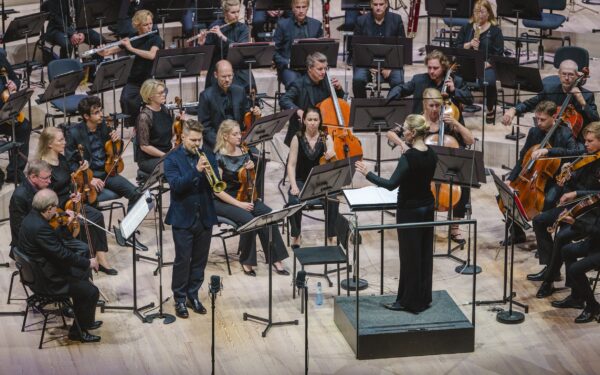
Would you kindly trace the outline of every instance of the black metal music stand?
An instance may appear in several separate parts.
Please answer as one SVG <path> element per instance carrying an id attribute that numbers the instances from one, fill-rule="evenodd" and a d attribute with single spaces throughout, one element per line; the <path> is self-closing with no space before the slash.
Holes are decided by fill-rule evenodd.
<path id="1" fill-rule="evenodd" d="M 245 321 L 249 319 L 266 323 L 267 325 L 265 329 L 262 333 L 262 337 L 266 337 L 267 333 L 271 327 L 275 326 L 290 325 L 298 325 L 298 320 L 278 322 L 274 322 L 272 316 L 272 269 L 273 243 L 272 236 L 273 226 L 288 217 L 294 214 L 302 208 L 303 204 L 300 204 L 274 211 L 261 216 L 256 217 L 247 223 L 238 228 L 238 233 L 243 233 L 250 232 L 267 227 L 269 228 L 269 248 L 264 250 L 268 252 L 269 274 L 268 280 L 269 282 L 269 292 L 268 317 L 265 318 L 243 312 L 243 320 Z"/>
<path id="2" fill-rule="evenodd" d="M 5 6 L 5 0 L 1 0 L 1 5 L 0 14 L 2 18 L 1 24 L 2 22 L 2 35 L 4 35 L 6 31 L 6 27 L 5 23 L 8 18 L 9 15 L 14 14 L 21 13 L 12 9 L 7 9 Z M 3 44 L 3 48 L 6 49 L 6 46 L 4 42 Z"/>
<path id="3" fill-rule="evenodd" d="M 302 71 L 306 70 L 306 58 L 314 52 L 322 52 L 327 58 L 327 63 L 329 67 L 337 67 L 337 56 L 339 47 L 339 43 L 333 39 L 319 38 L 321 39 L 310 38 L 308 39 L 298 39 L 294 41 L 291 48 L 290 63 L 290 69 Z"/>
<path id="4" fill-rule="evenodd" d="M 18 148 L 23 144 L 16 141 L 15 127 L 18 125 L 17 117 L 29 101 L 35 90 L 28 88 L 11 94 L 0 110 L 0 124 L 7 122 L 9 122 L 11 126 L 12 134 L 11 142 L 2 146 L 4 152 L 9 151 L 12 162 L 15 167 L 15 179 L 14 181 L 16 187 L 19 182 L 19 172 L 16 168 L 18 161 Z"/>
<path id="5" fill-rule="evenodd" d="M 286 11 L 291 10 L 291 2 L 288 0 L 256 0 L 255 5 L 255 10 L 282 10 Z"/>
<path id="6" fill-rule="evenodd" d="M 403 45 L 395 44 L 383 44 L 379 43 L 369 44 L 361 44 L 359 38 L 353 38 L 352 43 L 353 59 L 353 63 L 355 67 L 371 68 L 376 67 L 377 71 L 377 98 L 381 98 L 381 68 L 394 69 L 399 69 L 403 68 L 404 62 Z"/>
<path id="7" fill-rule="evenodd" d="M 251 88 L 253 86 L 252 77 L 252 69 L 269 67 L 272 65 L 275 48 L 274 44 L 266 42 L 259 42 L 255 43 L 232 43 L 229 47 L 227 59 L 232 65 L 234 69 L 248 69 L 248 83 Z"/>
<path id="8" fill-rule="evenodd" d="M 105 61 L 98 65 L 96 70 L 96 74 L 92 85 L 87 93 L 89 95 L 102 93 L 102 100 L 105 91 L 112 90 L 113 102 L 113 113 L 110 114 L 116 120 L 118 117 L 116 107 L 116 89 L 125 86 L 133 64 L 134 56 L 127 56 L 114 60 Z"/>
<path id="9" fill-rule="evenodd" d="M 452 148 L 441 146 L 429 145 L 436 153 L 438 161 L 435 173 L 433 179 L 436 183 L 444 183 L 450 185 L 449 191 L 450 191 L 449 201 L 452 202 L 452 189 L 455 185 L 471 188 L 479 188 L 481 183 L 485 183 L 486 179 L 483 158 L 483 153 L 480 151 Z M 451 226 L 448 226 L 448 245 L 446 254 L 435 254 L 434 257 L 447 257 L 463 264 L 456 267 L 455 272 L 463 274 L 481 273 L 481 268 L 478 267 L 474 268 L 470 263 L 470 232 L 468 243 L 467 261 L 461 259 L 451 254 L 454 250 L 465 247 L 463 245 L 458 245 L 453 249 L 451 243 Z M 447 219 L 449 221 L 453 220 L 453 208 L 450 203 Z"/>
<path id="10" fill-rule="evenodd" d="M 66 97 L 74 94 L 84 76 L 83 71 L 74 71 L 66 73 L 57 76 L 51 81 L 45 91 L 36 101 L 39 104 L 46 103 L 46 112 L 49 112 L 48 102 L 55 99 L 63 98 L 63 120 L 66 125 L 67 122 L 66 115 Z"/>
<path id="11" fill-rule="evenodd" d="M 89 29 L 98 27 L 101 39 L 102 41 L 103 27 L 116 24 L 118 19 L 121 0 L 84 0 L 77 16 L 76 24 L 80 26 L 80 27 L 85 26 L 86 29 Z"/>
<path id="12" fill-rule="evenodd" d="M 537 0 L 499 0 L 497 6 L 497 17 L 516 18 L 515 40 L 516 46 L 516 54 L 517 64 L 520 64 L 520 52 L 521 46 L 519 38 L 519 20 L 521 19 L 542 20 L 542 13 Z"/>
<path id="13" fill-rule="evenodd" d="M 428 26 L 427 44 L 430 44 L 430 17 L 450 18 L 450 24 L 453 25 L 453 18 L 467 18 L 471 17 L 474 1 L 468 0 L 425 0 L 425 7 L 427 12 Z M 449 45 L 453 44 L 452 26 L 450 27 L 450 41 Z"/>
<path id="14" fill-rule="evenodd" d="M 369 10 L 370 8 L 370 3 L 369 1 L 361 0 L 342 0 L 341 3 L 341 10 L 345 11 L 350 10 Z"/>
<path id="15" fill-rule="evenodd" d="M 213 53 L 214 45 L 206 45 L 188 48 L 166 49 L 157 51 L 153 66 L 151 75 L 156 79 L 163 79 L 178 78 L 179 82 L 179 96 L 182 97 L 182 77 L 195 76 L 199 76 L 201 71 L 209 69 Z"/>
<path id="16" fill-rule="evenodd" d="M 125 246 L 127 242 L 131 239 L 132 246 L 133 280 L 133 306 L 122 306 L 104 305 L 100 307 L 103 314 L 106 309 L 117 310 L 132 310 L 134 314 L 144 323 L 150 322 L 141 312 L 155 306 L 153 302 L 142 307 L 138 307 L 137 300 L 137 279 L 136 256 L 136 238 L 137 230 L 147 215 L 152 209 L 154 205 L 152 197 L 148 191 L 139 199 L 119 224 L 119 226 L 114 226 L 113 228 L 117 242 L 121 246 Z M 162 305 L 162 301 L 158 302 Z"/>

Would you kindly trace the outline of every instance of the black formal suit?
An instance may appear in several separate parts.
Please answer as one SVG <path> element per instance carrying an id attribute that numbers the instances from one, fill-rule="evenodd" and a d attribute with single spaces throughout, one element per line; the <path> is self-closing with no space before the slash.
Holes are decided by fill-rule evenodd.
<path id="1" fill-rule="evenodd" d="M 39 212 L 32 210 L 23 220 L 19 233 L 18 247 L 21 252 L 30 257 L 34 265 L 36 278 L 43 278 L 42 282 L 36 279 L 34 292 L 44 294 L 68 294 L 73 300 L 74 311 L 81 328 L 85 330 L 90 327 L 95 320 L 95 310 L 99 294 L 98 289 L 88 280 L 90 260 L 68 249 L 46 220 Z M 78 273 L 73 269 L 78 269 Z"/>
<path id="2" fill-rule="evenodd" d="M 170 187 L 170 205 L 164 222 L 172 226 L 172 230 L 176 256 L 173 266 L 172 279 L 172 289 L 176 303 L 185 302 L 186 298 L 192 299 L 198 299 L 198 291 L 202 284 L 211 241 L 213 225 L 217 224 L 217 219 L 212 192 L 204 173 L 200 173 L 196 168 L 198 156 L 189 153 L 181 145 L 166 156 L 164 163 L 164 173 Z M 218 176 L 217 164 L 213 153 L 205 147 L 203 151 L 206 155 L 213 169 Z"/>
<path id="3" fill-rule="evenodd" d="M 32 201 L 37 190 L 27 178 L 22 181 L 22 183 L 16 187 L 10 199 L 9 208 L 9 213 L 11 233 L 11 247 L 16 246 L 18 242 L 19 231 L 24 218 L 28 215 L 32 207 Z"/>
<path id="4" fill-rule="evenodd" d="M 198 116 L 198 120 L 204 127 L 203 137 L 205 147 L 209 148 L 213 150 L 216 143 L 216 136 L 221 122 L 227 119 L 232 119 L 238 122 L 243 130 L 243 120 L 245 113 L 250 110 L 250 104 L 246 96 L 244 89 L 240 86 L 233 84 L 228 88 L 229 94 L 225 94 L 219 85 L 213 85 L 207 88 L 199 95 L 197 111 Z M 230 95 L 230 102 L 228 108 L 224 105 L 225 95 Z"/>

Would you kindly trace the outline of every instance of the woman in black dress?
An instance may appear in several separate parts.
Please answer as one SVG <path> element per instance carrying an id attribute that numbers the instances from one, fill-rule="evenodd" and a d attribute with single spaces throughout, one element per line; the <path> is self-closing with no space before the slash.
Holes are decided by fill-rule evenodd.
<path id="1" fill-rule="evenodd" d="M 425 144 L 424 139 L 427 135 L 429 128 L 425 119 L 422 115 L 409 115 L 403 126 L 403 139 L 410 148 L 400 156 L 398 164 L 390 179 L 386 179 L 368 171 L 365 163 L 361 161 L 356 162 L 356 170 L 366 176 L 369 181 L 379 186 L 392 190 L 398 187 L 398 195 L 396 217 L 397 223 L 431 222 L 434 218 L 434 198 L 430 188 L 437 162 L 437 157 L 433 150 Z M 397 300 L 393 303 L 384 305 L 387 309 L 396 310 L 403 310 L 415 313 L 421 312 L 428 308 L 432 301 L 433 238 L 433 227 L 425 228 L 398 229 L 399 252 L 400 258 L 400 273 Z"/>

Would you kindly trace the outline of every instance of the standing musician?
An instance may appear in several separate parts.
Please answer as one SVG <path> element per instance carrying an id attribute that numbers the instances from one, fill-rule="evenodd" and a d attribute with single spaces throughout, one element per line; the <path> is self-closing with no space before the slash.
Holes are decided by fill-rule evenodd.
<path id="1" fill-rule="evenodd" d="M 469 105 L 473 103 L 473 96 L 460 76 L 451 77 L 450 75 L 444 83 L 444 79 L 451 65 L 447 57 L 441 51 L 435 50 L 426 55 L 425 60 L 425 64 L 427 68 L 427 73 L 415 74 L 410 81 L 403 83 L 392 88 L 386 97 L 390 100 L 406 97 L 412 95 L 415 99 L 413 102 L 413 113 L 423 113 L 423 93 L 426 88 L 437 88 L 441 93 L 444 85 L 446 86 L 446 91 L 451 101 L 455 104 L 460 104 Z M 458 121 L 464 124 L 461 113 Z"/>
<path id="2" fill-rule="evenodd" d="M 198 41 L 199 45 L 214 45 L 215 47 L 211 63 L 206 75 L 205 89 L 209 87 L 215 83 L 214 73 L 216 63 L 221 60 L 227 59 L 229 47 L 232 43 L 246 43 L 250 41 L 249 27 L 244 23 L 238 21 L 240 14 L 240 0 L 223 0 L 222 4 L 223 10 L 223 17 L 212 23 L 207 31 L 201 32 Z M 238 69 L 234 74 L 233 83 L 242 87 L 249 93 L 250 84 L 248 80 L 249 73 L 248 69 Z"/>
<path id="3" fill-rule="evenodd" d="M 332 138 L 323 127 L 321 113 L 317 108 L 309 106 L 303 111 L 302 126 L 291 141 L 287 169 L 290 185 L 290 189 L 288 193 L 288 205 L 300 204 L 299 195 L 312 168 L 320 164 L 324 157 L 327 162 L 336 156 Z M 337 235 L 335 226 L 339 209 L 339 202 L 330 199 L 327 203 L 327 235 L 330 241 Z M 301 233 L 302 211 L 300 210 L 290 218 L 292 242 L 293 247 L 300 245 Z"/>
<path id="4" fill-rule="evenodd" d="M 389 0 L 370 0 L 371 11 L 359 17 L 356 21 L 354 32 L 354 36 L 393 37 L 406 37 L 401 16 L 395 13 L 389 11 Z M 366 98 L 366 86 L 369 81 L 370 73 L 382 75 L 384 81 L 389 83 L 390 87 L 394 87 L 404 82 L 404 73 L 403 69 L 381 69 L 381 72 L 377 72 L 374 68 L 369 69 L 367 68 L 354 67 L 352 84 L 353 86 L 353 93 L 355 98 Z"/>
<path id="5" fill-rule="evenodd" d="M 108 176 L 105 166 L 107 158 L 105 146 L 108 141 L 116 142 L 120 140 L 119 133 L 115 130 L 109 131 L 103 117 L 101 100 L 95 96 L 89 96 L 79 101 L 78 110 L 83 119 L 83 121 L 69 128 L 66 133 L 67 143 L 65 154 L 72 172 L 77 171 L 86 160 L 93 173 L 93 177 L 90 183 L 98 193 L 98 201 L 104 201 L 104 197 L 108 194 L 107 189 L 115 193 L 120 197 L 128 198 L 130 209 L 141 194 L 131 182 L 121 175 Z M 84 160 L 81 160 L 78 149 L 79 144 L 84 147 Z"/>
<path id="6" fill-rule="evenodd" d="M 194 120 L 188 120 L 183 123 L 182 134 L 182 144 L 166 156 L 164 163 L 164 173 L 170 187 L 170 205 L 165 221 L 168 225 L 172 225 L 172 230 L 175 247 L 175 258 L 172 275 L 172 290 L 174 295 L 176 315 L 184 319 L 189 316 L 186 304 L 192 308 L 195 313 L 206 314 L 206 309 L 199 300 L 198 293 L 204 279 L 204 274 L 211 242 L 213 225 L 217 224 L 217 217 L 213 200 L 212 188 L 206 175 L 211 175 L 214 182 L 219 178 L 216 161 L 210 148 L 203 146 L 203 129 L 201 124 Z"/>
<path id="7" fill-rule="evenodd" d="M 31 212 L 24 218 L 19 231 L 18 248 L 22 253 L 31 258 L 36 275 L 44 280 L 36 280 L 34 292 L 42 294 L 66 294 L 73 299 L 73 308 L 76 319 L 68 332 L 68 338 L 86 343 L 100 341 L 101 337 L 88 332 L 101 327 L 102 321 L 95 321 L 95 311 L 99 296 L 99 289 L 89 281 L 89 269 L 98 270 L 98 261 L 94 258 L 89 259 L 69 250 L 48 222 L 57 214 L 58 198 L 55 192 L 49 189 L 43 189 L 34 194 Z"/>
<path id="8" fill-rule="evenodd" d="M 293 138 L 300 128 L 300 123 L 303 118 L 304 108 L 315 107 L 319 103 L 330 96 L 329 86 L 326 80 L 327 64 L 327 59 L 325 55 L 319 52 L 315 52 L 306 58 L 307 70 L 306 74 L 295 80 L 291 86 L 280 99 L 281 108 L 285 110 L 290 109 L 296 109 L 297 115 L 291 117 L 288 127 L 288 131 L 284 140 L 285 144 L 289 146 Z M 332 78 L 332 83 L 336 91 L 338 98 L 342 98 L 344 94 L 341 83 L 336 78 Z"/>
<path id="9" fill-rule="evenodd" d="M 525 156 L 532 147 L 540 144 L 555 124 L 556 103 L 550 101 L 542 101 L 535 108 L 535 115 L 536 127 L 530 128 L 524 145 L 520 152 L 520 157 L 505 182 L 509 187 L 513 181 L 517 181 L 523 169 L 523 164 Z M 583 148 L 578 145 L 568 127 L 561 124 L 555 129 L 549 142 L 552 147 L 533 151 L 531 158 L 536 160 L 542 157 L 560 157 L 583 152 Z M 533 226 L 538 242 L 538 252 L 540 264 L 545 265 L 550 261 L 550 249 L 543 245 L 549 240 L 543 240 L 550 237 L 546 231 L 548 225 L 544 224 L 545 220 L 540 220 L 544 217 L 542 213 L 533 218 Z M 563 189 L 551 178 L 546 183 L 544 195 L 544 204 L 543 211 L 554 209 Z M 516 244 L 525 242 L 526 238 L 524 231 L 518 225 L 514 224 L 509 240 Z M 539 275 L 529 275 L 528 279 L 535 280 L 543 274 L 543 270 Z"/>
<path id="10" fill-rule="evenodd" d="M 560 270 L 563 261 L 560 250 L 564 246 L 573 240 L 581 238 L 581 234 L 577 232 L 568 224 L 560 226 L 553 239 L 547 231 L 547 228 L 552 226 L 567 205 L 577 199 L 600 191 L 600 160 L 592 157 L 593 161 L 574 171 L 564 187 L 564 194 L 560 197 L 559 206 L 543 212 L 534 219 L 534 228 L 538 242 L 538 253 L 542 259 L 542 253 L 550 261 L 542 277 L 538 278 L 528 278 L 532 280 L 544 279 L 536 295 L 537 298 L 544 298 L 551 295 L 554 291 L 553 282 L 560 279 Z M 582 131 L 585 142 L 585 147 L 587 155 L 594 155 L 600 152 L 600 122 L 589 123 Z M 542 234 L 542 227 L 546 232 Z"/>
<path id="11" fill-rule="evenodd" d="M 125 122 L 129 124 L 135 124 L 136 118 L 143 103 L 140 94 L 140 90 L 141 86 L 145 80 L 151 78 L 151 72 L 153 64 L 157 51 L 163 47 L 163 41 L 157 33 L 141 38 L 137 39 L 132 42 L 127 38 L 121 39 L 122 45 L 106 49 L 97 53 L 102 56 L 107 56 L 115 54 L 124 49 L 130 54 L 135 56 L 131 70 L 126 84 L 121 93 L 120 100 L 121 109 L 124 114 L 132 116 Z M 151 12 L 147 10 L 139 10 L 134 15 L 132 19 L 132 24 L 138 33 L 132 36 L 139 36 L 153 31 L 153 16 Z"/>
<path id="12" fill-rule="evenodd" d="M 430 187 L 437 164 L 437 157 L 434 151 L 424 143 L 424 139 L 428 133 L 428 124 L 422 115 L 408 115 L 404 125 L 404 140 L 410 147 L 400 158 L 397 166 L 390 179 L 386 179 L 368 171 L 365 163 L 361 161 L 356 161 L 356 169 L 361 173 L 366 176 L 369 181 L 388 190 L 399 188 L 396 215 L 396 223 L 432 222 L 434 218 L 434 199 Z M 397 300 L 393 303 L 383 305 L 388 309 L 397 311 L 404 310 L 416 314 L 428 309 L 432 301 L 433 241 L 433 226 L 423 228 L 397 229 L 398 235 L 400 262 L 400 273 Z"/>
<path id="13" fill-rule="evenodd" d="M 163 82 L 152 79 L 148 79 L 141 85 L 140 93 L 144 104 L 136 121 L 137 154 L 136 161 L 140 170 L 150 175 L 160 160 L 172 148 L 173 134 L 172 130 L 173 124 L 173 118 L 164 106 L 166 99 L 166 87 Z"/>
<path id="14" fill-rule="evenodd" d="M 491 3 L 487 0 L 478 0 L 474 6 L 470 22 L 462 27 L 456 39 L 456 45 L 465 49 L 470 49 L 477 50 L 484 54 L 485 60 L 484 80 L 487 84 L 486 111 L 486 124 L 493 124 L 495 120 L 495 108 L 497 100 L 496 74 L 494 69 L 488 61 L 489 56 L 502 56 L 504 52 L 504 40 L 501 28 L 497 24 L 496 18 Z"/>
<path id="15" fill-rule="evenodd" d="M 22 120 L 17 117 L 17 123 L 15 123 L 15 138 L 13 142 L 23 143 L 17 148 L 18 154 L 16 157 L 10 156 L 5 181 L 10 182 L 17 182 L 16 176 L 19 175 L 19 181 L 24 170 L 29 152 L 29 142 L 32 128 L 30 121 L 23 116 Z M 4 104 L 10 95 L 18 90 L 21 83 L 7 59 L 5 51 L 0 54 L 0 70 L 5 69 L 7 74 L 0 78 L 0 91 L 2 94 L 2 99 L 0 102 L 0 109 Z M 12 136 L 12 125 L 7 122 L 0 125 L 0 134 Z"/>
<path id="16" fill-rule="evenodd" d="M 85 5 L 83 0 L 48 0 L 42 5 L 42 10 L 50 13 L 46 31 L 44 38 L 49 43 L 60 46 L 60 58 L 68 58 L 79 45 L 84 42 L 92 46 L 97 46 L 102 43 L 102 39 L 99 33 L 85 25 L 76 25 L 77 15 L 84 10 L 81 4 Z"/>
<path id="17" fill-rule="evenodd" d="M 80 194 L 72 191 L 73 180 L 69 164 L 64 154 L 66 142 L 63 132 L 59 128 L 47 127 L 42 132 L 39 139 L 37 149 L 37 158 L 46 162 L 50 165 L 51 171 L 51 181 L 48 187 L 57 194 L 59 201 L 59 208 L 66 210 L 66 204 L 71 199 L 75 204 L 81 200 Z M 90 242 L 93 244 L 99 266 L 99 271 L 103 272 L 109 275 L 117 275 L 118 271 L 110 266 L 106 256 L 108 250 L 108 246 L 106 232 L 100 228 L 105 228 L 104 217 L 100 211 L 88 204 L 84 204 L 82 208 L 84 216 L 91 222 L 99 226 L 99 228 L 94 225 L 89 225 Z M 86 242 L 85 231 L 79 231 L 82 236 L 82 241 Z M 88 168 L 87 161 L 79 168 L 83 170 Z"/>
<path id="18" fill-rule="evenodd" d="M 227 185 L 226 190 L 219 192 L 215 192 L 215 208 L 218 216 L 222 216 L 242 225 L 256 217 L 273 211 L 267 205 L 253 197 L 256 181 L 254 170 L 255 162 L 247 147 L 241 145 L 241 131 L 238 123 L 232 120 L 225 120 L 220 126 L 217 136 L 216 157 L 222 179 Z M 282 262 L 288 255 L 285 245 L 276 225 L 272 225 L 268 228 L 264 227 L 256 231 L 243 233 L 240 235 L 239 244 L 240 261 L 244 274 L 250 276 L 256 276 L 256 271 L 252 268 L 257 266 L 256 257 L 256 233 L 259 237 L 266 258 L 270 259 L 277 274 L 284 275 L 289 275 L 288 271 L 284 269 Z M 271 236 L 273 244 L 273 253 L 269 255 L 269 240 Z"/>
<path id="19" fill-rule="evenodd" d="M 301 77 L 300 73 L 290 69 L 291 48 L 295 39 L 315 38 L 319 38 L 323 37 L 323 30 L 321 22 L 313 18 L 307 16 L 310 0 L 291 0 L 292 10 L 292 17 L 288 18 L 282 18 L 278 21 L 273 40 L 275 43 L 275 53 L 273 58 L 277 69 L 278 80 L 284 85 L 286 91 L 290 89 L 291 85 Z"/>
<path id="20" fill-rule="evenodd" d="M 595 121 L 600 121 L 600 116 L 598 112 L 594 97 L 594 93 L 582 87 L 571 87 L 578 77 L 578 65 L 572 60 L 564 60 L 559 67 L 558 74 L 560 83 L 545 83 L 541 92 L 525 101 L 506 111 L 505 115 L 503 116 L 502 123 L 507 126 L 511 124 L 514 117 L 521 114 L 532 110 L 540 101 L 549 100 L 561 106 L 569 93 L 573 96 L 568 104 L 572 104 L 576 112 L 582 116 L 584 128 L 589 123 Z M 581 133 L 574 135 L 583 143 Z"/>
<path id="21" fill-rule="evenodd" d="M 423 105 L 424 111 L 423 115 L 429 128 L 426 140 L 426 144 L 436 144 L 437 142 L 429 140 L 431 136 L 437 136 L 439 131 L 440 121 L 440 112 L 443 101 L 441 93 L 437 89 L 431 88 L 426 88 L 423 93 Z M 470 130 L 459 122 L 451 114 L 445 113 L 442 118 L 444 125 L 444 133 L 456 140 L 458 147 L 464 149 L 474 144 L 475 140 Z M 466 206 L 469 202 L 470 198 L 470 189 L 466 187 L 461 187 L 461 195 L 459 200 L 453 209 L 453 215 L 455 219 L 461 219 L 465 217 L 466 211 Z M 388 140 L 399 146 L 402 154 L 409 148 L 401 138 L 402 130 L 402 126 L 400 125 L 387 132 Z M 452 225 L 450 234 L 451 240 L 459 244 L 463 244 L 467 242 L 462 236 L 458 225 Z"/>

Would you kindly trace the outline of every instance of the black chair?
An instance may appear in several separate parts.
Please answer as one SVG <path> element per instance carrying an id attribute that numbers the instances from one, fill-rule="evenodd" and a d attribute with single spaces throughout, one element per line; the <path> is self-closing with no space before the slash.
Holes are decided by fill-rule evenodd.
<path id="1" fill-rule="evenodd" d="M 220 238 L 222 243 L 227 265 L 229 275 L 232 275 L 230 265 L 227 247 L 225 240 L 240 235 L 237 231 L 238 225 L 233 221 L 229 219 L 222 216 L 217 216 L 218 228 L 218 233 L 213 233 L 212 237 L 216 237 Z"/>
<path id="2" fill-rule="evenodd" d="M 75 94 L 64 98 L 59 98 L 51 101 L 52 107 L 60 113 L 59 115 L 46 115 L 46 119 L 51 116 L 54 126 L 54 119 L 62 117 L 66 115 L 68 124 L 70 124 L 70 118 L 77 115 L 77 108 L 80 101 L 88 95 Z M 76 71 L 83 71 L 83 66 L 80 61 L 73 59 L 60 59 L 51 61 L 48 65 L 48 78 L 50 82 L 57 76 Z"/>
<path id="3" fill-rule="evenodd" d="M 553 11 L 562 10 L 566 9 L 567 4 L 566 0 L 538 0 L 540 9 L 545 10 L 549 10 L 549 12 L 541 12 L 542 20 L 536 20 L 522 19 L 523 25 L 527 28 L 539 29 L 538 62 L 538 67 L 543 70 L 545 61 L 543 40 L 546 39 L 560 40 L 563 47 L 568 40 L 569 47 L 571 44 L 570 36 L 558 37 L 552 36 L 552 31 L 559 29 L 566 21 L 568 18 L 562 15 L 553 13 Z"/>
<path id="4" fill-rule="evenodd" d="M 554 56 L 553 66 L 557 69 L 559 68 L 561 63 L 566 60 L 572 60 L 576 62 L 580 71 L 585 67 L 589 67 L 589 52 L 585 49 L 580 47 L 574 46 L 564 46 L 557 49 Z M 543 78 L 543 84 L 558 84 L 560 81 L 558 75 L 554 75 Z"/>
<path id="5" fill-rule="evenodd" d="M 46 281 L 45 277 L 39 267 L 30 258 L 15 247 L 13 251 L 22 284 L 31 290 L 32 294 L 28 298 L 21 331 L 25 331 L 28 312 L 31 310 L 39 312 L 44 317 L 41 335 L 38 348 L 42 349 L 45 334 L 48 321 L 51 316 L 56 316 L 60 314 L 63 323 L 62 327 L 66 328 L 67 326 L 63 311 L 69 308 L 74 309 L 68 294 L 49 294 L 36 292 L 46 289 L 42 286 Z M 47 307 L 54 304 L 57 307 L 51 308 Z M 75 324 L 79 327 L 76 317 Z"/>

